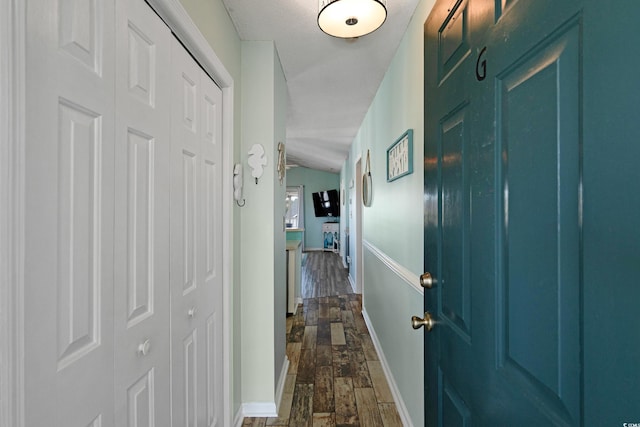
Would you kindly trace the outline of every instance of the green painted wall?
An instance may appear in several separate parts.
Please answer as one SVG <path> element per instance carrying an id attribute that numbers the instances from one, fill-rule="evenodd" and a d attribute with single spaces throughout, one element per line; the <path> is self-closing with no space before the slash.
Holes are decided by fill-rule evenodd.
<path id="1" fill-rule="evenodd" d="M 329 221 L 339 220 L 339 218 L 323 217 L 315 217 L 313 205 L 312 193 L 315 192 L 334 189 L 340 190 L 340 174 L 332 173 L 301 167 L 292 168 L 287 171 L 287 186 L 304 186 L 304 246 L 305 250 L 323 249 L 322 224 Z M 341 215 L 345 206 L 341 204 Z M 284 198 L 282 204 L 284 205 Z"/>
<path id="2" fill-rule="evenodd" d="M 349 185 L 351 179 L 363 179 L 354 176 L 355 162 L 362 157 L 363 173 L 368 149 L 371 154 L 371 170 L 373 181 L 372 207 L 363 207 L 364 273 L 364 306 L 413 425 L 418 426 L 424 425 L 424 403 L 423 333 L 413 331 L 410 326 L 410 316 L 423 313 L 423 294 L 416 288 L 418 277 L 422 273 L 424 259 L 423 240 L 423 114 L 423 25 L 433 5 L 434 0 L 423 0 L 419 4 L 403 39 L 352 145 L 350 155 L 343 171 L 344 181 Z M 413 173 L 390 183 L 386 182 L 386 149 L 408 129 L 413 129 Z M 389 262 L 406 273 L 402 277 L 388 266 Z M 350 268 L 351 279 L 355 279 L 355 268 Z M 351 218 L 349 228 L 355 227 Z M 352 200 L 352 205 L 362 201 Z"/>
<path id="3" fill-rule="evenodd" d="M 286 125 L 288 93 L 284 73 L 276 50 L 272 47 L 274 57 L 273 61 L 274 91 L 274 146 L 272 168 L 274 175 L 275 188 L 274 195 L 274 257 L 273 261 L 276 267 L 274 277 L 274 352 L 275 356 L 274 365 L 274 371 L 276 384 L 278 380 L 285 361 L 286 338 L 286 234 L 284 226 L 285 208 L 284 201 L 286 197 L 286 179 L 280 182 L 277 170 L 277 160 L 278 156 L 277 147 L 280 142 L 286 143 Z"/>
<path id="4" fill-rule="evenodd" d="M 241 255 L 242 269 L 241 286 L 242 316 L 246 319 L 261 319 L 256 322 L 243 322 L 241 326 L 241 339 L 242 351 L 240 357 L 242 367 L 241 396 L 243 403 L 275 403 L 275 392 L 276 384 L 284 358 L 284 342 L 285 328 L 285 232 L 283 226 L 285 191 L 276 176 L 277 143 L 285 138 L 286 96 L 284 78 L 273 42 L 269 41 L 242 42 L 242 161 L 244 165 L 244 196 L 246 203 L 241 210 Z M 268 160 L 263 175 L 256 183 L 247 164 L 247 153 L 254 144 L 262 144 Z"/>

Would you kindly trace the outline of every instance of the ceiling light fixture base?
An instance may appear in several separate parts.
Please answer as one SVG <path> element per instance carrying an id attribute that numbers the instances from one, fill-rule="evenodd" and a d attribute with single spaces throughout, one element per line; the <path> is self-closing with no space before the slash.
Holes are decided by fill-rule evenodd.
<path id="1" fill-rule="evenodd" d="M 319 4 L 318 25 L 323 32 L 332 36 L 340 38 L 357 38 L 368 34 L 376 30 L 385 22 L 387 15 L 386 0 L 319 0 Z"/>

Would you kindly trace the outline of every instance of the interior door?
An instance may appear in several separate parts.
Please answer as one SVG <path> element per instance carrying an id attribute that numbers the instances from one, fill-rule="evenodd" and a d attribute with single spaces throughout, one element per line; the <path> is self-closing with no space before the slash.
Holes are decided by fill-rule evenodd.
<path id="1" fill-rule="evenodd" d="M 115 298 L 114 305 L 115 349 L 116 425 L 134 427 L 170 426 L 170 328 L 169 249 L 169 159 L 171 131 L 171 104 L 170 73 L 163 71 L 170 63 L 172 34 L 169 29 L 155 13 L 142 1 L 120 0 L 115 3 L 117 8 L 116 37 L 117 41 L 115 179 Z"/>
<path id="2" fill-rule="evenodd" d="M 222 92 L 177 41 L 172 40 L 172 86 L 173 101 L 171 157 L 172 170 L 171 189 L 171 262 L 172 360 L 173 426 L 218 426 L 223 422 L 222 329 L 222 197 L 222 150 Z"/>
<path id="3" fill-rule="evenodd" d="M 26 82 L 24 175 L 25 179 L 24 258 L 24 318 L 16 321 L 24 323 L 24 360 L 15 362 L 24 369 L 25 426 L 47 426 L 92 427 L 113 425 L 113 249 L 114 79 L 113 6 L 111 2 L 48 1 L 28 1 L 26 8 Z"/>
<path id="4" fill-rule="evenodd" d="M 433 329 L 425 334 L 426 418 L 428 426 L 563 425 L 612 425 L 637 418 L 639 407 L 627 398 L 596 399 L 596 395 L 616 395 L 630 374 L 637 379 L 627 354 L 640 355 L 640 347 L 629 333 L 622 332 L 613 325 L 639 324 L 626 313 L 607 311 L 606 319 L 590 320 L 591 314 L 601 311 L 597 300 L 610 300 L 612 307 L 640 297 L 638 287 L 633 284 L 639 269 L 604 254 L 603 247 L 622 247 L 627 255 L 638 252 L 636 226 L 627 207 L 616 201 L 625 198 L 631 206 L 639 207 L 638 198 L 619 186 L 622 178 L 638 183 L 638 170 L 620 159 L 639 156 L 638 129 L 630 129 L 619 116 L 626 114 L 601 83 L 610 79 L 605 68 L 615 63 L 620 70 L 637 69 L 638 59 L 625 60 L 619 41 L 635 36 L 630 26 L 620 26 L 613 17 L 623 15 L 639 16 L 638 6 L 618 5 L 602 13 L 601 4 L 592 0 L 575 1 L 438 0 L 425 25 L 425 268 L 435 277 L 435 286 L 425 291 L 425 309 L 436 320 Z M 602 291 L 608 280 L 591 267 L 601 264 L 603 257 L 609 261 L 604 270 L 616 272 L 615 294 Z M 610 350 L 596 343 L 605 342 L 624 355 L 625 363 L 610 364 Z M 621 139 L 617 150 L 609 150 L 608 138 Z M 637 396 L 639 381 L 624 390 Z M 621 164 L 617 171 L 604 169 L 603 164 Z M 608 191 L 613 194 L 605 205 L 600 196 Z M 601 48 L 611 44 L 618 56 Z M 608 365 L 607 376 L 595 364 Z M 610 115 L 617 118 L 606 123 L 601 117 Z M 612 233 L 598 231 L 605 223 Z"/>

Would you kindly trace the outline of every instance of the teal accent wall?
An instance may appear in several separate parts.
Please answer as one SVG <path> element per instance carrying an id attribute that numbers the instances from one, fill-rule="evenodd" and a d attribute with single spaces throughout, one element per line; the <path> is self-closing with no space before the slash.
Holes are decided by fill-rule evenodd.
<path id="1" fill-rule="evenodd" d="M 322 224 L 329 221 L 339 221 L 341 218 L 323 217 L 315 217 L 313 205 L 312 193 L 315 192 L 329 190 L 333 189 L 340 190 L 340 175 L 335 173 L 326 172 L 302 167 L 288 169 L 286 181 L 288 186 L 304 185 L 304 246 L 305 250 L 323 249 Z M 345 207 L 341 204 L 341 216 Z M 284 196 L 282 202 L 284 206 Z"/>

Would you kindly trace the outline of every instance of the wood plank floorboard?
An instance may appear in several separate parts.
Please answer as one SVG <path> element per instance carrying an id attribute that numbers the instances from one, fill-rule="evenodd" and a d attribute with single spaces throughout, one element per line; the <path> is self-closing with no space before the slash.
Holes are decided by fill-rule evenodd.
<path id="1" fill-rule="evenodd" d="M 305 252 L 303 267 L 303 302 L 294 316 L 287 318 L 287 343 L 286 352 L 290 362 L 278 418 L 244 418 L 242 427 L 278 426 L 301 427 L 305 426 L 318 427 L 358 426 L 363 427 L 402 427 L 401 421 L 380 362 L 362 315 L 361 295 L 354 294 L 348 281 L 347 274 L 338 255 L 330 252 Z"/>

